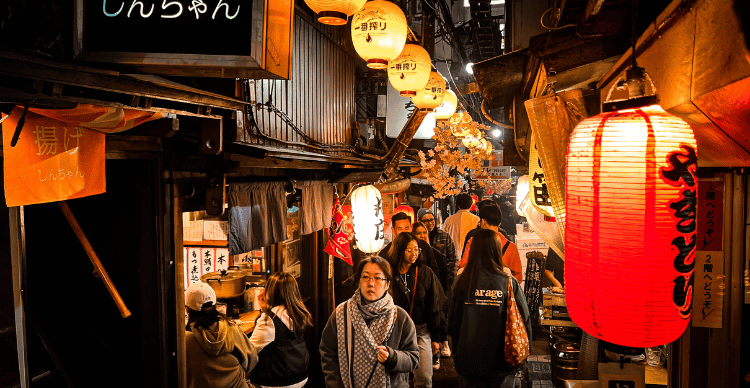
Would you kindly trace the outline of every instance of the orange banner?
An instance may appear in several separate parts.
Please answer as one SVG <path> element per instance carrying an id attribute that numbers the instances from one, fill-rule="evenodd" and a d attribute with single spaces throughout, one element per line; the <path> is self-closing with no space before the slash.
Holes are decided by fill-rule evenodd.
<path id="1" fill-rule="evenodd" d="M 106 191 L 105 168 L 105 135 L 100 132 L 83 128 L 76 125 L 39 115 L 29 110 L 26 115 L 25 122 L 16 147 L 9 146 L 23 109 L 16 107 L 11 114 L 2 123 L 5 196 L 7 207 L 51 202 L 83 197 L 102 193 Z"/>

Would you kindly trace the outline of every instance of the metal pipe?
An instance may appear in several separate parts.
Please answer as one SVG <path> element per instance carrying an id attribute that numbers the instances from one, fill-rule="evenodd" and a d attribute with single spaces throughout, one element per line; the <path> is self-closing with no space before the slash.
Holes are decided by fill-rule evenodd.
<path id="1" fill-rule="evenodd" d="M 22 270 L 25 259 L 25 231 L 23 219 L 23 207 L 13 207 L 8 209 L 9 213 L 10 241 L 11 249 L 12 279 L 15 323 L 20 387 L 27 388 L 30 386 L 28 366 L 27 364 L 25 318 L 22 294 Z"/>
<path id="2" fill-rule="evenodd" d="M 88 256 L 94 266 L 95 270 L 104 284 L 113 299 L 123 318 L 128 318 L 131 314 L 113 283 L 85 235 L 72 212 L 65 201 L 58 202 L 62 211 Z"/>

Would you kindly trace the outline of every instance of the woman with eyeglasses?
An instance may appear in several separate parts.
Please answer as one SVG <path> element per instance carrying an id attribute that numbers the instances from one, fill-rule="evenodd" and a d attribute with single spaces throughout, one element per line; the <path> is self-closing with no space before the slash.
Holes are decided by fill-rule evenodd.
<path id="1" fill-rule="evenodd" d="M 321 362 L 326 388 L 381 388 L 389 386 L 395 388 L 409 388 L 409 373 L 417 368 L 419 357 L 415 327 L 407 312 L 394 304 L 391 295 L 387 292 L 392 281 L 391 267 L 385 259 L 377 256 L 363 258 L 358 265 L 354 277 L 360 286 L 351 298 L 339 305 L 329 319 L 322 333 L 320 346 Z"/>
<path id="2" fill-rule="evenodd" d="M 445 316 L 443 309 L 446 299 L 439 279 L 429 267 L 418 260 L 421 256 L 418 242 L 412 233 L 400 233 L 395 239 L 391 246 L 389 255 L 393 264 L 393 277 L 396 284 L 392 290 L 394 303 L 408 312 L 416 327 L 419 350 L 419 366 L 414 374 L 414 388 L 427 388 L 432 387 L 432 378 L 433 370 L 432 363 L 433 355 L 438 353 L 440 349 L 440 344 L 445 338 Z"/>

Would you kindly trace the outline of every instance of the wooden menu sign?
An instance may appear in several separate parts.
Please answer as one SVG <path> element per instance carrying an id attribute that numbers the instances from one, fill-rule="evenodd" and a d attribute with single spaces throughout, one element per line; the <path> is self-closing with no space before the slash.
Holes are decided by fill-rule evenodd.
<path id="1" fill-rule="evenodd" d="M 204 77 L 289 78 L 291 66 L 292 27 L 294 4 L 291 0 L 114 0 L 76 0 L 75 53 L 78 60 L 115 63 L 138 68 L 148 73 Z"/>
<path id="2" fill-rule="evenodd" d="M 25 122 L 18 141 L 14 147 L 10 145 L 14 132 L 24 109 L 17 107 L 2 123 L 5 196 L 8 207 L 52 202 L 88 196 L 105 192 L 106 181 L 105 172 L 105 137 L 103 133 L 46 117 L 29 111 L 25 117 Z"/>

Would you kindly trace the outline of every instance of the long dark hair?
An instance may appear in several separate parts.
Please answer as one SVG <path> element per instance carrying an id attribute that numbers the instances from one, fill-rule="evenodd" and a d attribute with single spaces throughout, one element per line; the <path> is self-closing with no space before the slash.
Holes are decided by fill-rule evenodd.
<path id="1" fill-rule="evenodd" d="M 188 307 L 188 321 L 186 327 L 186 331 L 191 331 L 191 324 L 195 323 L 195 327 L 199 327 L 209 329 L 212 325 L 220 320 L 227 320 L 226 315 L 221 313 L 216 309 L 216 305 L 205 307 L 200 311 L 193 310 Z"/>
<path id="2" fill-rule="evenodd" d="M 488 229 L 481 229 L 473 235 L 471 246 L 468 256 L 468 261 L 462 273 L 458 278 L 456 282 L 456 288 L 463 287 L 466 292 L 466 301 L 474 302 L 474 291 L 480 273 L 503 274 L 505 266 L 502 260 L 502 245 L 499 234 L 496 231 Z"/>
<path id="3" fill-rule="evenodd" d="M 270 276 L 267 281 L 265 290 L 264 299 L 267 307 L 265 313 L 269 314 L 271 310 L 274 306 L 284 305 L 293 323 L 293 330 L 296 335 L 302 335 L 306 327 L 312 326 L 312 318 L 310 313 L 306 308 L 302 300 L 298 287 L 297 282 L 291 274 L 284 272 L 277 272 Z"/>
<path id="4" fill-rule="evenodd" d="M 403 232 L 398 234 L 392 243 L 388 256 L 390 257 L 392 270 L 394 275 L 397 274 L 401 261 L 403 261 L 405 256 L 405 252 L 410 242 L 416 240 L 419 246 L 419 240 L 412 234 L 408 232 Z M 420 251 L 420 255 L 414 265 L 421 265 L 423 258 Z"/>

